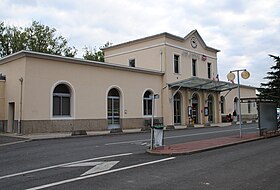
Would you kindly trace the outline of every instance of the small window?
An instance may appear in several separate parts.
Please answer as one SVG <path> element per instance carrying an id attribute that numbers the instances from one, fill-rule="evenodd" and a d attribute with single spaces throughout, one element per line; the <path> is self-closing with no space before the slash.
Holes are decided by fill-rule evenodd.
<path id="1" fill-rule="evenodd" d="M 135 67 L 135 59 L 129 59 L 129 67 Z"/>
<path id="2" fill-rule="evenodd" d="M 208 78 L 211 79 L 211 69 L 212 71 L 211 67 L 211 63 L 208 62 L 207 64 Z"/>
<path id="3" fill-rule="evenodd" d="M 179 60 L 180 56 L 178 55 L 174 55 L 174 73 L 179 73 Z"/>
<path id="4" fill-rule="evenodd" d="M 196 59 L 192 59 L 192 74 L 193 76 L 197 76 L 196 69 L 196 64 L 197 60 Z"/>
<path id="5" fill-rule="evenodd" d="M 54 89 L 53 94 L 53 116 L 70 116 L 71 102 L 71 96 L 70 91 L 67 85 L 63 84 L 60 84 Z"/>

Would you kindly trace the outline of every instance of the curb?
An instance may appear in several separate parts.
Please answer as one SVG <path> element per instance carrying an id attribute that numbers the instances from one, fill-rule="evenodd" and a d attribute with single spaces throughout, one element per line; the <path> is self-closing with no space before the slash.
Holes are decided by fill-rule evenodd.
<path id="1" fill-rule="evenodd" d="M 217 149 L 231 146 L 239 144 L 248 143 L 246 142 L 251 142 L 263 139 L 265 139 L 268 137 L 258 137 L 256 138 L 244 140 L 237 142 L 224 144 L 210 147 L 194 150 L 190 151 L 180 152 L 174 152 L 166 153 L 154 152 L 151 150 L 147 149 L 146 152 L 153 155 L 159 155 L 176 156 L 185 155 L 189 155 L 202 152 L 213 150 Z"/>
<path id="2" fill-rule="evenodd" d="M 100 134 L 96 134 L 78 135 L 71 135 L 69 132 L 69 135 L 52 137 L 53 136 L 47 137 L 41 137 L 35 138 L 23 136 L 19 135 L 15 136 L 7 134 L 7 135 L 2 133 L 0 136 L 4 136 L 13 138 L 19 138 L 26 139 L 19 142 L 23 142 L 38 141 L 50 140 L 59 139 L 66 139 L 77 138 L 92 137 L 101 136 L 118 135 L 132 134 L 141 133 L 146 133 L 150 131 L 139 131 L 131 132 L 127 131 L 129 132 L 123 132 L 109 133 L 111 132 Z M 1 143 L 0 145 L 1 147 Z M 3 143 L 2 145 L 4 145 Z"/>
<path id="3" fill-rule="evenodd" d="M 26 142 L 30 142 L 33 140 L 28 139 L 27 140 L 17 141 L 8 143 L 0 144 L 0 147 L 4 147 L 5 146 L 17 144 Z"/>

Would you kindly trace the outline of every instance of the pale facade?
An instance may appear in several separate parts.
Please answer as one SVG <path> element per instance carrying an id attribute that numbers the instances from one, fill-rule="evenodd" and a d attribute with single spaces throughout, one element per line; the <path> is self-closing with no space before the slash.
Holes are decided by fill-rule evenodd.
<path id="1" fill-rule="evenodd" d="M 24 51 L 0 59 L 0 72 L 3 76 L 0 80 L 0 130 L 8 132 L 33 133 L 70 131 L 77 130 L 106 130 L 114 128 L 128 129 L 144 127 L 145 121 L 152 117 L 152 104 L 151 95 L 158 94 L 160 98 L 155 101 L 154 113 L 156 118 L 163 121 L 165 126 L 218 123 L 222 121 L 221 110 L 221 92 L 234 89 L 236 85 L 216 80 L 217 72 L 217 50 L 206 45 L 196 29 L 183 38 L 167 33 L 160 34 L 114 46 L 104 49 L 105 55 L 105 63 L 96 62 L 32 52 Z M 236 90 L 232 90 L 225 98 L 230 98 L 229 103 L 225 99 L 225 114 L 232 111 L 232 93 Z M 247 96 L 255 96 L 254 88 L 244 87 L 241 93 Z"/>
<path id="2" fill-rule="evenodd" d="M 221 93 L 221 113 L 224 119 L 225 116 L 230 114 L 233 115 L 234 110 L 238 114 L 239 114 L 238 103 L 238 90 L 239 89 L 235 88 L 230 93 L 224 92 Z M 250 121 L 258 119 L 257 118 L 258 111 L 257 110 L 257 106 L 256 102 L 250 102 L 249 100 L 249 103 L 241 103 L 241 107 L 242 119 L 246 121 Z M 240 92 L 241 96 L 241 100 L 243 98 L 257 98 L 256 93 L 256 88 L 248 86 L 241 85 Z"/>
<path id="3" fill-rule="evenodd" d="M 161 72 L 149 71 L 142 69 L 127 68 L 122 66 L 81 60 L 31 52 L 24 51 L 1 60 L 0 70 L 7 78 L 0 83 L 1 92 L 0 95 L 5 94 L 4 107 L 1 106 L 0 116 L 7 132 L 17 132 L 17 126 L 19 121 L 21 121 L 21 133 L 53 132 L 79 130 L 104 130 L 108 129 L 108 111 L 112 112 L 112 110 L 108 110 L 108 98 L 110 90 L 115 89 L 119 93 L 111 98 L 115 97 L 118 105 L 116 118 L 124 129 L 133 128 L 139 128 L 143 126 L 143 107 L 143 97 L 145 92 L 159 93 L 162 74 Z M 67 104 L 70 108 L 65 110 L 65 114 L 55 113 L 55 99 L 61 100 L 62 104 Z M 68 92 L 54 91 L 59 84 L 67 85 Z M 160 105 L 156 105 L 155 112 L 156 117 L 162 115 L 162 111 Z M 23 86 L 21 94 L 21 87 L 20 78 L 23 78 Z M 20 101 L 22 95 L 22 108 L 20 108 Z M 2 90 L 4 85 L 5 91 Z M 134 87 L 137 83 L 137 88 Z"/>

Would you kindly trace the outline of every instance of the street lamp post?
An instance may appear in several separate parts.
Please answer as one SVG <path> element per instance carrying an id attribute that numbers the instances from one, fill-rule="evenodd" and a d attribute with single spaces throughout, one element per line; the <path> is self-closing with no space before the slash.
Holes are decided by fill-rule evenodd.
<path id="1" fill-rule="evenodd" d="M 240 138 L 242 138 L 242 118 L 241 109 L 240 92 L 240 83 L 239 72 L 242 71 L 241 76 L 243 77 L 241 78 L 248 79 L 250 77 L 250 73 L 245 69 L 238 69 L 240 70 L 236 70 L 230 71 L 230 72 L 227 76 L 227 77 L 229 81 L 233 81 L 235 78 L 235 76 L 233 72 L 237 72 L 238 89 L 238 106 L 239 118 L 240 134 Z"/>
<path id="2" fill-rule="evenodd" d="M 159 95 L 157 94 L 153 94 L 151 95 L 152 103 L 152 112 L 151 127 L 151 143 L 150 147 L 151 151 L 153 148 L 154 138 L 153 140 L 154 132 L 154 113 L 155 103 L 155 99 L 159 99 Z"/>

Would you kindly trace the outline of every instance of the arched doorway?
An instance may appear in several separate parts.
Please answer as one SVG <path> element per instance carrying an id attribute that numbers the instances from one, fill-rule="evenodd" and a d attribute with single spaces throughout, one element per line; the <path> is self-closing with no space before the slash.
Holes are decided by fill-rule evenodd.
<path id="1" fill-rule="evenodd" d="M 120 95 L 119 91 L 116 88 L 112 88 L 109 92 L 107 98 L 107 113 L 108 125 L 108 129 L 111 129 L 120 128 Z"/>
<path id="2" fill-rule="evenodd" d="M 181 97 L 179 93 L 177 92 L 174 96 L 174 107 L 173 105 L 174 109 L 174 125 L 180 125 L 181 123 Z"/>
<path id="3" fill-rule="evenodd" d="M 143 115 L 146 116 L 152 116 L 152 97 L 153 93 L 149 90 L 148 90 L 144 93 L 143 102 Z"/>
<path id="4" fill-rule="evenodd" d="M 198 124 L 199 122 L 199 108 L 200 110 L 199 105 L 199 98 L 197 94 L 195 92 L 192 97 L 192 119 L 194 123 L 194 124 Z"/>
<path id="5" fill-rule="evenodd" d="M 221 114 L 225 114 L 225 97 L 223 96 L 220 97 L 221 107 Z"/>
<path id="6" fill-rule="evenodd" d="M 234 110 L 237 114 L 239 112 L 238 105 L 238 98 L 236 96 L 234 99 L 234 109 L 233 112 Z"/>
<path id="7" fill-rule="evenodd" d="M 214 105 L 214 99 L 213 95 L 210 94 L 208 97 L 208 101 L 207 99 L 208 105 L 208 112 L 209 110 L 208 115 L 208 122 L 213 123 L 214 121 L 214 112 L 215 114 Z"/>

